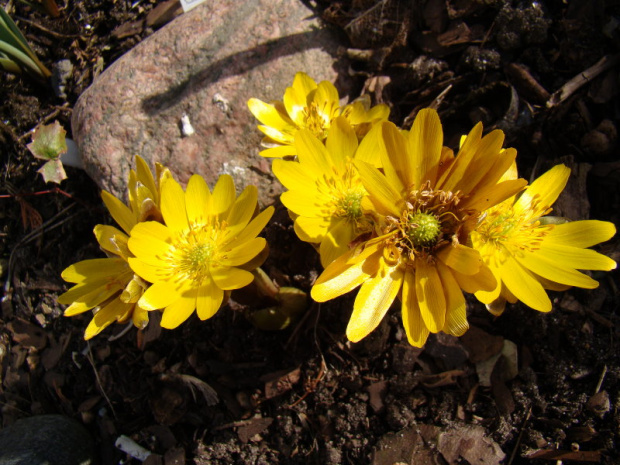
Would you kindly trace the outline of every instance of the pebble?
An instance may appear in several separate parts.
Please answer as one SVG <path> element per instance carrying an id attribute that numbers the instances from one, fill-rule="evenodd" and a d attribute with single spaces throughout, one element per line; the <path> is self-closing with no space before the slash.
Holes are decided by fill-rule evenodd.
<path id="1" fill-rule="evenodd" d="M 260 206 L 270 205 L 283 189 L 270 172 L 263 169 L 259 155 L 261 135 L 257 128 L 258 123 L 247 108 L 247 100 L 253 96 L 264 101 L 281 100 L 287 86 L 291 86 L 296 71 L 304 71 L 317 81 L 342 79 L 337 84 L 341 97 L 350 91 L 344 64 L 338 74 L 335 61 L 339 40 L 333 31 L 323 28 L 307 7 L 297 0 L 250 0 L 242 3 L 232 0 L 207 2 L 180 16 L 147 38 L 107 68 L 80 97 L 74 108 L 72 120 L 73 137 L 79 147 L 85 170 L 101 188 L 125 199 L 126 182 L 135 155 L 140 155 L 153 167 L 155 160 L 167 166 L 181 183 L 186 183 L 193 173 L 201 174 L 212 187 L 221 173 L 231 174 L 239 191 L 249 184 L 258 186 Z"/>
<path id="2" fill-rule="evenodd" d="M 68 417 L 61 415 L 52 414 L 50 415 L 39 415 L 21 419 L 0 431 L 0 465 L 89 465 L 95 462 L 94 451 L 94 444 L 90 433 L 78 422 Z"/>
<path id="3" fill-rule="evenodd" d="M 54 63 L 52 67 L 52 72 L 51 81 L 53 89 L 57 97 L 66 100 L 67 96 L 66 91 L 66 87 L 67 83 L 72 76 L 74 67 L 71 61 L 66 58 Z"/>

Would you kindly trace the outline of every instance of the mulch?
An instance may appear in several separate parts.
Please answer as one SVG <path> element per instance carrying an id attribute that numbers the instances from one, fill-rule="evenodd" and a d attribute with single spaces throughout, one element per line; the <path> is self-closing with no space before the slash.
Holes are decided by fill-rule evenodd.
<path id="1" fill-rule="evenodd" d="M 75 261 L 102 256 L 91 232 L 96 223 L 110 223 L 94 183 L 81 171 L 67 167 L 68 179 L 58 187 L 44 184 L 37 172 L 41 164 L 26 149 L 31 130 L 41 122 L 59 121 L 70 132 L 71 109 L 83 90 L 113 61 L 180 12 L 173 2 L 91 0 L 61 3 L 57 19 L 22 2 L 10 2 L 12 16 L 47 66 L 67 57 L 75 65 L 62 99 L 46 84 L 4 74 L 0 87 L 1 204 L 0 259 L 4 288 L 0 326 L 0 426 L 6 427 L 20 418 L 45 413 L 61 413 L 80 420 L 95 437 L 101 464 L 138 463 L 113 445 L 122 434 L 154 453 L 144 463 L 247 464 L 390 464 L 418 457 L 420 463 L 579 463 L 620 463 L 620 358 L 617 272 L 593 274 L 602 283 L 598 289 L 553 293 L 554 311 L 543 315 L 517 303 L 496 319 L 472 298 L 468 300 L 472 329 L 461 339 L 435 335 L 422 350 L 407 345 L 397 304 L 373 334 L 356 345 L 343 336 L 354 296 L 348 295 L 327 304 L 308 303 L 307 311 L 282 331 L 258 330 L 246 316 L 257 308 L 241 296 L 206 323 L 194 317 L 175 331 L 160 331 L 155 317 L 145 332 L 116 325 L 86 344 L 82 336 L 89 317 L 67 319 L 54 299 L 67 288 L 59 273 Z M 392 108 L 391 121 L 408 128 L 419 109 L 430 106 L 439 110 L 449 146 L 457 146 L 459 137 L 480 120 L 487 130 L 498 128 L 506 133 L 505 145 L 517 148 L 521 176 L 534 178 L 561 161 L 574 169 L 570 184 L 554 214 L 575 218 L 595 218 L 620 224 L 617 135 L 619 66 L 620 3 L 614 0 L 525 2 L 461 0 L 400 1 L 396 0 L 307 1 L 308 6 L 342 37 L 342 53 L 363 92 Z M 272 250 L 264 269 L 276 283 L 308 291 L 321 270 L 315 250 L 297 239 L 286 211 L 279 205 L 265 233 Z M 598 249 L 618 260 L 617 238 Z"/>

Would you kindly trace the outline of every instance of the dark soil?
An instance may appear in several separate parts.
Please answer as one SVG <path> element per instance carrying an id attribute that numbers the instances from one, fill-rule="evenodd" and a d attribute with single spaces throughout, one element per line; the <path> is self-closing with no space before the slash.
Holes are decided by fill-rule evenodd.
<path id="1" fill-rule="evenodd" d="M 65 98 L 57 98 L 49 85 L 3 73 L 0 85 L 1 206 L 0 257 L 5 288 L 0 323 L 0 387 L 1 427 L 6 427 L 20 418 L 43 413 L 62 413 L 80 420 L 95 437 L 101 464 L 138 463 L 113 447 L 117 437 L 124 434 L 155 453 L 147 463 L 246 464 L 390 464 L 411 459 L 380 452 L 396 443 L 395 431 L 425 439 L 415 444 L 419 463 L 498 463 L 502 455 L 481 446 L 481 435 L 451 454 L 444 442 L 431 439 L 450 433 L 464 438 L 469 425 L 477 425 L 503 450 L 505 464 L 555 463 L 620 463 L 620 362 L 618 272 L 595 275 L 601 288 L 554 293 L 554 310 L 546 315 L 516 304 L 496 319 L 474 300 L 469 300 L 471 331 L 461 339 L 433 335 L 422 351 L 407 345 L 397 304 L 371 336 L 356 345 L 347 341 L 344 333 L 354 295 L 321 305 L 313 303 L 299 319 L 282 331 L 261 331 L 244 317 L 256 307 L 234 302 L 205 323 L 194 317 L 175 331 L 159 331 L 155 317 L 145 332 L 114 325 L 88 344 L 81 337 L 90 317 L 65 319 L 55 298 L 67 288 L 59 273 L 75 261 L 102 256 L 91 232 L 95 224 L 109 221 L 95 184 L 81 171 L 67 167 L 68 179 L 57 188 L 44 184 L 37 171 L 41 164 L 28 152 L 29 132 L 40 122 L 60 121 L 70 134 L 70 111 L 80 94 L 105 67 L 157 28 L 142 26 L 156 2 L 90 1 L 61 3 L 61 16 L 55 19 L 20 2 L 10 2 L 10 12 L 46 66 L 68 57 L 74 65 Z M 342 36 L 343 53 L 353 60 L 351 70 L 376 103 L 390 104 L 393 122 L 407 128 L 419 109 L 430 105 L 438 108 L 450 146 L 477 121 L 506 132 L 506 145 L 518 148 L 521 174 L 536 177 L 561 160 L 576 172 L 555 213 L 577 219 L 588 217 L 620 223 L 619 152 L 617 141 L 620 23 L 620 1 L 588 0 L 526 2 L 459 0 L 398 1 L 394 0 L 316 1 L 315 12 Z M 279 284 L 308 290 L 321 269 L 314 248 L 297 240 L 286 212 L 280 205 L 265 233 L 272 251 L 263 269 Z M 475 363 L 504 347 L 514 343 L 518 354 L 517 374 L 505 356 L 491 370 L 489 386 L 480 385 L 483 367 Z M 616 238 L 598 249 L 618 260 Z M 562 87 L 579 75 L 586 77 L 580 87 Z"/>

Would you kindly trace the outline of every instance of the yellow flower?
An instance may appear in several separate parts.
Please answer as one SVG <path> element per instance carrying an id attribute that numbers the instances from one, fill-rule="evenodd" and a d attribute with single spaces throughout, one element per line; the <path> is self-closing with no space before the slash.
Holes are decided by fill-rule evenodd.
<path id="1" fill-rule="evenodd" d="M 102 191 L 102 198 L 112 216 L 125 232 L 108 225 L 97 225 L 93 231 L 102 249 L 109 258 L 86 260 L 71 265 L 62 272 L 63 279 L 76 285 L 57 299 L 59 303 L 69 305 L 63 315 L 73 316 L 92 309 L 96 313 L 86 329 L 84 338 L 88 340 L 116 321 L 124 323 L 131 319 L 136 328 L 143 329 L 148 323 L 148 313 L 136 303 L 148 285 L 129 268 L 128 259 L 132 255 L 127 246 L 128 235 L 137 222 L 147 218 L 160 218 L 158 180 L 171 176 L 169 171 L 158 164 L 157 168 L 158 182 L 156 183 L 147 165 L 140 157 L 136 157 L 136 171 L 131 170 L 129 178 L 129 189 L 130 207 L 106 191 Z"/>
<path id="2" fill-rule="evenodd" d="M 473 246 L 480 252 L 497 280 L 497 285 L 492 291 L 478 291 L 475 296 L 494 314 L 500 314 L 504 310 L 506 301 L 513 303 L 519 300 L 535 310 L 546 312 L 551 310 L 552 304 L 544 289 L 564 290 L 572 286 L 590 289 L 598 287 L 598 282 L 576 270 L 611 270 L 616 268 L 616 263 L 608 257 L 587 248 L 609 239 L 615 234 L 615 227 L 612 223 L 593 220 L 586 220 L 556 224 L 548 223 L 543 216 L 551 212 L 551 207 L 564 188 L 569 178 L 570 169 L 563 165 L 557 165 L 534 181 L 519 197 L 513 197 L 487 211 L 480 224 L 472 235 Z M 516 167 L 507 177 L 516 177 Z"/>
<path id="3" fill-rule="evenodd" d="M 273 172 L 283 185 L 289 189 L 281 195 L 281 201 L 293 214 L 295 231 L 301 240 L 320 245 L 319 250 L 323 267 L 327 265 L 348 250 L 349 245 L 357 236 L 371 231 L 372 225 L 367 216 L 363 214 L 361 205 L 362 199 L 367 193 L 353 164 L 353 158 L 371 161 L 376 154 L 369 134 L 358 148 L 358 140 L 351 126 L 344 117 L 339 117 L 334 120 L 325 145 L 306 129 L 299 130 L 295 138 L 295 146 L 298 156 L 298 162 L 276 159 L 272 166 Z"/>
<path id="4" fill-rule="evenodd" d="M 370 101 L 368 95 L 342 108 L 339 101 L 339 95 L 334 85 L 327 81 L 323 81 L 318 84 L 305 73 L 298 72 L 295 76 L 292 86 L 286 89 L 282 102 L 278 101 L 269 104 L 255 98 L 248 100 L 248 106 L 253 115 L 263 124 L 257 127 L 267 136 L 263 139 L 263 146 L 269 147 L 259 154 L 265 157 L 281 157 L 297 155 L 293 146 L 296 132 L 300 129 L 307 129 L 321 141 L 325 140 L 334 119 L 339 116 L 345 117 L 355 130 L 360 139 L 367 133 L 373 123 L 387 120 L 389 113 L 389 108 L 383 104 L 370 108 Z"/>
<path id="5" fill-rule="evenodd" d="M 165 328 L 175 328 L 188 318 L 195 310 L 201 320 L 212 317 L 223 303 L 225 292 L 246 286 L 254 279 L 250 271 L 261 264 L 266 250 L 266 239 L 256 237 L 264 227 L 273 213 L 273 206 L 254 217 L 257 206 L 257 188 L 249 185 L 237 198 L 232 178 L 226 174 L 220 177 L 212 193 L 201 176 L 194 175 L 190 179 L 185 193 L 175 179 L 167 178 L 161 184 L 161 209 L 165 225 L 157 222 L 140 222 L 133 228 L 128 245 L 135 258 L 129 258 L 130 267 L 146 281 L 152 283 L 139 300 L 139 305 L 146 310 L 164 309 L 161 325 Z"/>
<path id="6" fill-rule="evenodd" d="M 369 195 L 364 207 L 374 212 L 377 236 L 359 245 L 330 264 L 318 279 L 311 291 L 312 298 L 321 302 L 337 297 L 361 285 L 347 329 L 347 337 L 354 342 L 361 340 L 377 326 L 397 296 L 401 298 L 403 323 L 410 343 L 415 346 L 423 346 L 430 332 L 440 331 L 459 336 L 467 330 L 466 307 L 462 290 L 469 292 L 494 288 L 497 282 L 483 262 L 479 252 L 469 246 L 469 236 L 477 222 L 481 212 L 513 195 L 525 186 L 525 180 L 498 181 L 516 158 L 515 149 L 502 150 L 503 132 L 494 131 L 482 138 L 482 125 L 478 124 L 466 138 L 457 156 L 442 146 L 443 134 L 438 115 L 433 109 L 419 111 L 410 133 L 404 134 L 391 123 L 382 123 L 383 157 L 383 172 L 363 161 L 354 161 Z"/>

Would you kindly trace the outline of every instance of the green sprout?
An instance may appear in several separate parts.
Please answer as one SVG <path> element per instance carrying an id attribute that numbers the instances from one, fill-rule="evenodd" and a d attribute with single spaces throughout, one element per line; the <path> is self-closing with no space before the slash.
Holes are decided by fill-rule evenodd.
<path id="1" fill-rule="evenodd" d="M 23 35 L 19 30 L 13 21 L 3 8 L 0 8 L 0 65 L 4 70 L 13 74 L 19 74 L 25 72 L 37 78 L 45 80 L 51 76 L 51 73 L 39 60 Z"/>

